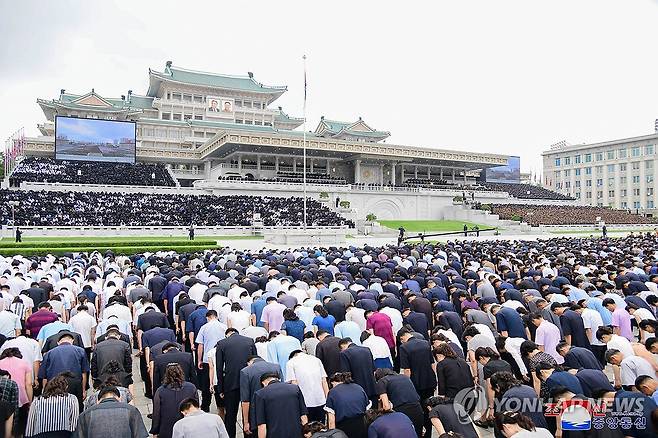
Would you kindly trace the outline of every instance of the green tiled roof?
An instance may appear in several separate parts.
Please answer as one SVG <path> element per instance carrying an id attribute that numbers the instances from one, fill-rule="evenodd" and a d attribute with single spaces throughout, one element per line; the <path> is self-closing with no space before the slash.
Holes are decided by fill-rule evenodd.
<path id="1" fill-rule="evenodd" d="M 302 121 L 303 123 L 303 118 L 292 117 L 283 111 L 283 110 L 279 109 L 277 115 L 275 116 L 275 120 L 277 121 L 290 122 L 295 122 Z"/>
<path id="2" fill-rule="evenodd" d="M 387 137 L 391 135 L 387 132 L 381 131 L 374 131 L 370 132 L 366 131 L 357 131 L 347 130 L 347 129 L 342 131 L 348 135 L 367 137 L 379 138 L 380 137 Z"/>
<path id="3" fill-rule="evenodd" d="M 145 109 L 153 109 L 153 106 L 152 106 L 154 98 L 146 96 L 140 96 L 133 94 L 130 96 L 130 100 L 129 104 L 131 107 L 135 107 Z"/>
<path id="4" fill-rule="evenodd" d="M 130 96 L 130 102 L 124 100 L 120 98 L 107 98 L 94 93 L 95 95 L 109 103 L 113 106 L 115 110 L 120 109 L 152 109 L 153 97 L 133 95 Z M 74 103 L 74 101 L 86 95 L 82 94 L 62 93 L 64 94 L 60 94 L 59 99 L 54 101 L 60 103 L 67 104 L 68 107 L 74 106 L 87 107 Z"/>
<path id="5" fill-rule="evenodd" d="M 328 130 L 334 133 L 338 133 L 342 129 L 352 124 L 352 122 L 345 122 L 332 120 L 324 119 L 323 120 Z"/>
<path id="6" fill-rule="evenodd" d="M 168 80 L 191 84 L 253 92 L 268 93 L 281 93 L 287 90 L 287 86 L 267 86 L 260 83 L 248 76 L 240 76 L 224 75 L 212 73 L 192 71 L 171 66 L 166 68 L 164 73 L 151 71 L 151 74 L 163 79 Z"/>
<path id="7" fill-rule="evenodd" d="M 365 123 L 360 119 L 355 122 L 348 122 L 332 120 L 323 118 L 320 123 L 330 135 L 337 135 L 342 133 L 358 137 L 383 138 L 390 136 L 390 132 L 376 130 L 368 131 L 361 131 L 348 129 L 352 126 L 360 122 Z"/>

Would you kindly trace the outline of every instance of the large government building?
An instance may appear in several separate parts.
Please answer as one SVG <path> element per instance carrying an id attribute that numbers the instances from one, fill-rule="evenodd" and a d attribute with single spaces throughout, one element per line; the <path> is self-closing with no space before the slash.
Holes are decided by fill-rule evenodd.
<path id="1" fill-rule="evenodd" d="M 562 142 L 551 146 L 550 150 L 543 152 L 543 182 L 546 187 L 568 196 L 574 197 L 580 204 L 596 206 L 608 206 L 620 209 L 628 209 L 655 215 L 658 202 L 658 194 L 654 172 L 657 166 L 656 146 L 658 145 L 658 133 L 649 135 L 590 144 L 572 145 Z"/>
<path id="2" fill-rule="evenodd" d="M 464 194 L 464 186 L 484 202 L 506 202 L 511 196 L 503 190 L 478 192 L 477 184 L 485 170 L 508 165 L 509 157 L 505 155 L 447 150 L 431 145 L 424 147 L 390 144 L 385 141 L 391 134 L 368 123 L 366 118 L 344 121 L 324 116 L 305 133 L 300 128 L 305 120 L 286 111 L 275 103 L 287 90 L 287 86 L 270 86 L 259 82 L 251 71 L 244 77 L 188 70 L 167 62 L 162 71 L 149 70 L 147 92 L 139 94 L 129 90 L 120 97 L 105 97 L 93 89 L 86 93 L 62 89 L 56 98 L 36 100 L 45 115 L 45 121 L 37 126 L 42 136 L 27 138 L 22 153 L 27 156 L 54 157 L 56 121 L 60 116 L 136 122 L 136 161 L 164 164 L 182 190 L 198 190 L 216 194 L 250 193 L 263 195 L 298 196 L 302 190 L 303 152 L 305 147 L 308 196 L 332 201 L 346 201 L 358 218 L 372 212 L 380 218 L 441 219 L 454 215 L 453 198 Z M 39 189 L 37 184 L 27 188 Z M 53 185 L 44 188 L 52 191 Z"/>

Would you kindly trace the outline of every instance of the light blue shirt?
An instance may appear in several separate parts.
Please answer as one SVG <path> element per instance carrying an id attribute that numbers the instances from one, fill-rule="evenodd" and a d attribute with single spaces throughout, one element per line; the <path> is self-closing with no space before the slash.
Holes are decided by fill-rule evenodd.
<path id="1" fill-rule="evenodd" d="M 597 297 L 593 297 L 588 299 L 587 303 L 587 307 L 594 310 L 598 311 L 600 314 L 604 325 L 608 326 L 612 324 L 612 316 L 611 312 L 602 305 L 602 300 Z"/>
<path id="2" fill-rule="evenodd" d="M 267 349 L 268 357 L 268 362 L 273 363 L 278 363 L 281 368 L 283 376 L 283 382 L 286 378 L 285 372 L 287 363 L 291 352 L 297 350 L 302 350 L 301 345 L 298 339 L 294 337 L 285 335 L 279 335 L 268 343 Z"/>
<path id="3" fill-rule="evenodd" d="M 576 303 L 581 300 L 584 299 L 588 299 L 589 295 L 582 289 L 574 287 L 570 287 L 572 288 L 569 288 L 569 300 Z"/>
<path id="4" fill-rule="evenodd" d="M 49 337 L 63 330 L 68 330 L 73 332 L 74 330 L 72 326 L 66 323 L 59 321 L 54 321 L 54 322 L 44 325 L 40 330 L 36 339 L 39 341 L 45 341 Z"/>
<path id="5" fill-rule="evenodd" d="M 195 344 L 203 344 L 203 354 L 202 363 L 208 363 L 208 353 L 219 341 L 225 338 L 225 333 L 227 329 L 226 325 L 216 319 L 210 321 L 201 327 L 198 334 L 195 339 Z"/>
<path id="6" fill-rule="evenodd" d="M 361 332 L 360 328 L 356 322 L 352 321 L 343 321 L 334 326 L 334 336 L 340 338 L 344 338 L 348 337 L 351 338 L 353 343 L 360 346 L 361 344 L 360 340 Z"/>

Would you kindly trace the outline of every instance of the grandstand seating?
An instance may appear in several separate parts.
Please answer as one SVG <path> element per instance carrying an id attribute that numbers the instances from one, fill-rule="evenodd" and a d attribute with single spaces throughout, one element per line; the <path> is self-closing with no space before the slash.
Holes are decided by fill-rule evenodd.
<path id="1" fill-rule="evenodd" d="M 15 212 L 16 224 L 30 226 L 184 226 L 192 224 L 200 226 L 251 226 L 254 213 L 260 213 L 265 226 L 293 226 L 303 224 L 303 203 L 301 198 L 246 196 L 230 196 L 128 193 L 0 190 L 0 218 L 2 225 L 11 222 L 12 213 L 8 201 L 19 201 Z M 307 202 L 308 225 L 322 226 L 355 225 L 319 202 L 309 198 Z"/>
<path id="2" fill-rule="evenodd" d="M 161 164 L 136 163 L 138 164 L 121 163 L 74 161 L 58 161 L 52 158 L 36 157 L 26 157 L 15 168 L 10 178 L 10 183 L 14 186 L 18 186 L 22 182 L 72 183 L 77 184 L 166 186 L 175 187 L 176 183 L 166 168 Z"/>
<path id="3" fill-rule="evenodd" d="M 584 206 L 534 205 L 502 204 L 493 204 L 492 213 L 497 214 L 502 220 L 519 219 L 533 226 L 544 225 L 595 225 L 598 217 L 607 224 L 643 224 L 654 223 L 654 219 L 630 213 L 628 211 L 599 207 Z"/>
<path id="4" fill-rule="evenodd" d="M 498 183 L 487 182 L 485 183 L 481 183 L 484 187 L 490 190 L 507 192 L 512 196 L 519 199 L 532 199 L 555 200 L 573 200 L 573 198 L 568 197 L 559 193 L 546 189 L 542 187 L 528 184 Z"/>

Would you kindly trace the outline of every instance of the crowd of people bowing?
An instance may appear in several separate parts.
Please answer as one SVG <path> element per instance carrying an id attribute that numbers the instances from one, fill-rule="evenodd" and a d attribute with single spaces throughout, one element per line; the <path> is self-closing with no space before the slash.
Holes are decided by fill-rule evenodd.
<path id="1" fill-rule="evenodd" d="M 6 436 L 47 437 L 147 437 L 149 433 L 162 438 L 235 437 L 240 428 L 243 436 L 266 437 L 402 438 L 427 437 L 476 438 L 481 428 L 492 428 L 496 437 L 576 437 L 580 433 L 562 429 L 560 417 L 547 416 L 546 405 L 582 398 L 607 402 L 608 418 L 595 418 L 589 436 L 655 437 L 658 417 L 658 342 L 655 337 L 658 284 L 657 236 L 637 235 L 613 239 L 554 238 L 536 241 L 458 241 L 432 245 L 244 251 L 225 249 L 185 254 L 166 252 L 126 256 L 95 252 L 67 257 L 0 257 L 0 412 Z M 142 394 L 153 402 L 149 430 L 133 401 Z M 134 351 L 139 362 L 139 378 L 132 375 Z M 627 412 L 631 401 L 641 412 Z"/>

